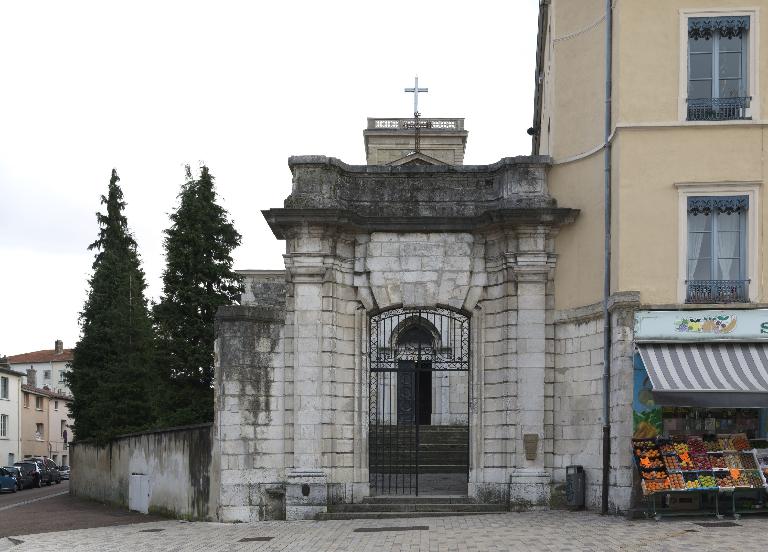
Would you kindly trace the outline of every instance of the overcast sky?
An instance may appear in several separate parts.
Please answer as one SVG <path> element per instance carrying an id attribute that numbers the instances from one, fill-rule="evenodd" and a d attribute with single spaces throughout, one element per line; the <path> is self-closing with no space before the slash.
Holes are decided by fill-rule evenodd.
<path id="1" fill-rule="evenodd" d="M 0 355 L 51 348 L 58 337 L 71 348 L 79 337 L 78 313 L 82 308 L 94 254 L 85 250 L 98 234 L 95 215 L 113 167 L 118 170 L 126 200 L 128 221 L 138 243 L 151 300 L 160 296 L 163 264 L 162 234 L 184 178 L 184 165 L 206 163 L 215 177 L 221 202 L 228 209 L 244 241 L 234 254 L 236 269 L 281 269 L 284 243 L 274 239 L 259 210 L 280 206 L 291 189 L 288 155 L 325 154 L 353 164 L 365 164 L 362 134 L 368 116 L 407 117 L 412 114 L 412 96 L 404 93 L 416 74 L 429 93 L 420 96 L 420 110 L 425 117 L 465 117 L 469 137 L 465 163 L 489 164 L 503 157 L 529 153 L 533 95 L 538 0 L 283 1 L 156 1 L 37 2 L 7 0 L 0 5 L 0 295 Z"/>

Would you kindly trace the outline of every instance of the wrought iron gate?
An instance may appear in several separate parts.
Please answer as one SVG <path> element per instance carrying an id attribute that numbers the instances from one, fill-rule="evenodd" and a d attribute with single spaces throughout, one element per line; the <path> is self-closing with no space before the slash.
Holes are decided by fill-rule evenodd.
<path id="1" fill-rule="evenodd" d="M 470 335 L 470 319 L 463 314 L 442 308 L 422 309 L 398 308 L 380 313 L 370 318 L 369 377 L 369 468 L 371 489 L 374 494 L 419 494 L 419 475 L 447 473 L 468 475 L 469 461 L 469 407 L 471 386 L 469 381 Z M 448 400 L 441 399 L 435 389 L 442 393 L 446 385 L 455 389 L 447 389 Z M 451 401 L 452 396 L 466 392 L 466 401 Z M 441 406 L 440 412 L 434 412 L 434 397 Z"/>

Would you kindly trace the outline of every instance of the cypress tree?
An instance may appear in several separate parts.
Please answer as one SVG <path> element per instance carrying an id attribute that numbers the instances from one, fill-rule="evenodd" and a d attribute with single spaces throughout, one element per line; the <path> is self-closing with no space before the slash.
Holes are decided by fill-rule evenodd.
<path id="1" fill-rule="evenodd" d="M 152 367 L 154 340 L 150 316 L 144 293 L 146 285 L 137 250 L 137 245 L 128 228 L 127 220 L 123 212 L 125 206 L 117 172 L 113 169 L 107 196 L 101 196 L 101 203 L 106 206 L 106 213 L 96 213 L 100 229 L 98 239 L 87 248 L 96 252 L 88 295 L 80 316 L 81 338 L 75 347 L 68 382 L 74 398 L 70 408 L 75 421 L 74 433 L 78 439 L 94 438 L 100 441 L 119 434 L 145 429 L 155 424 L 152 402 L 154 388 Z"/>
<path id="2" fill-rule="evenodd" d="M 232 270 L 232 250 L 241 243 L 241 237 L 229 219 L 227 211 L 218 205 L 213 177 L 206 166 L 202 166 L 199 179 L 193 179 L 189 166 L 186 170 L 186 181 L 180 189 L 178 209 L 170 216 L 172 225 L 165 232 L 166 267 L 163 274 L 163 292 L 159 302 L 153 309 L 155 326 L 158 338 L 158 364 L 164 381 L 160 391 L 159 403 L 164 406 L 159 414 L 163 425 L 170 426 L 209 422 L 213 420 L 213 377 L 214 318 L 218 307 L 238 302 L 241 291 L 241 277 Z"/>

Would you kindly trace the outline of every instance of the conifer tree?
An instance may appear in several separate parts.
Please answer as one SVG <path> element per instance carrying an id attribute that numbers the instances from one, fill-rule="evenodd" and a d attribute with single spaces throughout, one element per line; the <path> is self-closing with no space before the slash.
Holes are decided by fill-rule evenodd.
<path id="1" fill-rule="evenodd" d="M 206 166 L 202 166 L 199 179 L 193 179 L 189 166 L 186 170 L 186 181 L 181 188 L 178 208 L 171 216 L 171 226 L 165 232 L 166 267 L 163 274 L 163 292 L 159 302 L 153 309 L 155 326 L 158 337 L 158 364 L 164 381 L 158 403 L 163 405 L 160 415 L 162 425 L 169 426 L 209 422 L 213 420 L 213 376 L 214 319 L 218 307 L 238 302 L 241 289 L 241 277 L 232 270 L 232 250 L 240 244 L 241 237 L 229 219 L 227 211 L 218 205 L 213 177 Z"/>
<path id="2" fill-rule="evenodd" d="M 100 229 L 98 239 L 88 247 L 96 252 L 88 295 L 80 317 L 82 337 L 75 347 L 68 382 L 74 398 L 70 408 L 75 421 L 74 433 L 78 440 L 92 438 L 103 440 L 119 434 L 144 429 L 153 425 L 155 420 L 152 404 L 155 387 L 153 373 L 154 338 L 148 307 L 144 295 L 146 285 L 137 250 L 137 245 L 130 232 L 123 210 L 125 206 L 117 172 L 113 169 L 107 196 L 101 196 L 101 203 L 106 206 L 106 213 L 96 213 Z"/>

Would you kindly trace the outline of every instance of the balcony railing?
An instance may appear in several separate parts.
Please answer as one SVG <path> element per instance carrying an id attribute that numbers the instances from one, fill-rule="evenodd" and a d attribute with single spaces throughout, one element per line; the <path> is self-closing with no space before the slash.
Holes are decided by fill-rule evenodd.
<path id="1" fill-rule="evenodd" d="M 706 121 L 735 120 L 750 119 L 747 115 L 747 110 L 750 104 L 751 97 L 735 97 L 731 98 L 720 98 L 688 99 L 687 120 L 692 121 Z"/>
<path id="2" fill-rule="evenodd" d="M 412 130 L 415 122 L 415 118 L 368 118 L 368 130 Z M 464 131 L 464 118 L 420 118 L 419 122 L 423 125 L 422 128 L 427 128 L 432 130 L 455 131 Z"/>
<path id="3" fill-rule="evenodd" d="M 699 304 L 734 303 L 742 303 L 749 302 L 749 298 L 748 289 L 750 280 L 686 280 L 687 288 L 686 303 Z"/>

